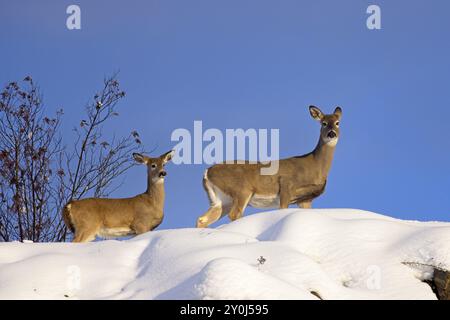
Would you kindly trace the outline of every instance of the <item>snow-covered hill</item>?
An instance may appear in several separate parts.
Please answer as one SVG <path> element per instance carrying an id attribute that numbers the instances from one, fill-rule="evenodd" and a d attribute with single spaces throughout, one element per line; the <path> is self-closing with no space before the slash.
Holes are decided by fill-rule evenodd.
<path id="1" fill-rule="evenodd" d="M 27 299 L 241 299 L 315 299 L 319 296 L 324 299 L 437 299 L 428 285 L 421 280 L 431 278 L 432 268 L 419 265 L 426 264 L 446 268 L 450 267 L 450 223 L 403 221 L 365 211 L 346 209 L 287 209 L 256 214 L 214 229 L 182 229 L 154 231 L 126 241 L 101 241 L 85 244 L 58 243 L 46 244 L 22 243 L 0 243 L 0 298 Z"/>

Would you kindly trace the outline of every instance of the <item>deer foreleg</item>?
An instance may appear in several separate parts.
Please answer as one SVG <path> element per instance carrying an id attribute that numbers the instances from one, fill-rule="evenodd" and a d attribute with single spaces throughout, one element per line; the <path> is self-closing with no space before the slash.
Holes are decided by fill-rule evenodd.
<path id="1" fill-rule="evenodd" d="M 292 195 L 290 191 L 290 187 L 289 184 L 285 183 L 280 183 L 280 209 L 284 209 L 288 208 L 290 203 L 291 203 L 291 199 Z"/>
<path id="2" fill-rule="evenodd" d="M 300 208 L 309 209 L 307 208 L 312 208 L 312 200 L 309 200 L 305 201 L 301 201 L 297 202 L 297 204 L 299 207 Z"/>
<path id="3" fill-rule="evenodd" d="M 248 195 L 244 196 L 241 196 L 233 199 L 233 204 L 230 211 L 228 215 L 229 215 L 230 220 L 234 221 L 242 217 L 243 213 L 249 202 L 252 196 L 253 195 Z"/>
<path id="4" fill-rule="evenodd" d="M 144 223 L 136 222 L 131 226 L 131 228 L 137 236 L 138 235 L 148 232 L 151 229 L 148 223 Z"/>
<path id="5" fill-rule="evenodd" d="M 93 229 L 88 229 L 81 231 L 76 230 L 75 235 L 75 236 L 72 242 L 88 242 L 94 240 L 96 236 L 97 230 L 92 228 Z"/>

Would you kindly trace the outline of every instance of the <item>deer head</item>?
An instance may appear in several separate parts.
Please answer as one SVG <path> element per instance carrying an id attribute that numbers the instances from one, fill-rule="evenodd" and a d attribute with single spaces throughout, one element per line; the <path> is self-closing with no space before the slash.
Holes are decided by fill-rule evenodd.
<path id="1" fill-rule="evenodd" d="M 175 151 L 171 150 L 158 157 L 154 158 L 149 157 L 138 153 L 133 153 L 133 156 L 136 162 L 143 164 L 147 166 L 148 177 L 148 181 L 154 183 L 159 182 L 163 182 L 164 178 L 167 174 L 164 168 L 166 163 L 172 159 L 174 152 Z"/>
<path id="2" fill-rule="evenodd" d="M 342 114 L 342 110 L 340 107 L 336 107 L 333 114 L 324 114 L 319 108 L 314 106 L 310 106 L 309 108 L 312 118 L 320 122 L 321 125 L 320 138 L 322 144 L 330 146 L 335 146 L 339 138 L 340 131 L 339 129 L 340 121 Z"/>

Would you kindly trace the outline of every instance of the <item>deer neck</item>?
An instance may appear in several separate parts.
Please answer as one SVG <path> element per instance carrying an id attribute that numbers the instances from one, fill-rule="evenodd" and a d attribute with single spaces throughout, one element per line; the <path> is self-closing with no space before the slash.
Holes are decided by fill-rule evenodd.
<path id="1" fill-rule="evenodd" d="M 165 194 L 164 189 L 164 181 L 165 180 L 161 179 L 155 182 L 150 178 L 152 177 L 148 177 L 148 181 L 147 188 L 145 195 L 152 198 L 152 202 L 155 203 L 160 203 L 162 207 L 164 201 Z"/>
<path id="2" fill-rule="evenodd" d="M 336 144 L 332 145 L 326 144 L 320 138 L 316 147 L 312 153 L 313 156 L 316 161 L 317 165 L 318 172 L 321 177 L 326 180 L 329 170 L 330 170 L 334 154 Z"/>

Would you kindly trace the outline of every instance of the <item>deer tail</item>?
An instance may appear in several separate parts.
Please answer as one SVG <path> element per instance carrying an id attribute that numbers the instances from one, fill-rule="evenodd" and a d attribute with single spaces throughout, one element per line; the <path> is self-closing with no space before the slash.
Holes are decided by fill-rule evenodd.
<path id="1" fill-rule="evenodd" d="M 73 224 L 70 212 L 72 205 L 70 201 L 66 206 L 64 206 L 62 214 L 63 219 L 67 227 L 69 228 L 71 232 L 75 232 L 75 228 Z"/>

